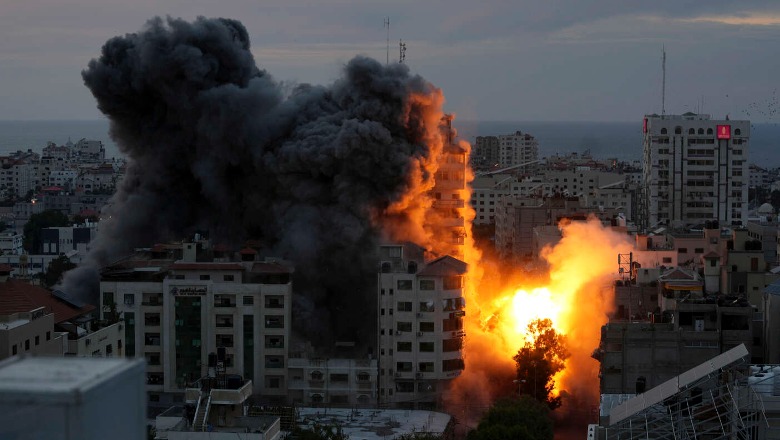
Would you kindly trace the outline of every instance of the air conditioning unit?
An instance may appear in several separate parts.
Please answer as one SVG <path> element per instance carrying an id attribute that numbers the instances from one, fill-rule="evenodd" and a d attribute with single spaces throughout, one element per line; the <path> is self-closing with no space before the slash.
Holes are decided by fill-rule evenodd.
<path id="1" fill-rule="evenodd" d="M 418 333 L 417 331 L 417 336 L 419 337 L 423 336 L 423 332 L 419 331 Z"/>

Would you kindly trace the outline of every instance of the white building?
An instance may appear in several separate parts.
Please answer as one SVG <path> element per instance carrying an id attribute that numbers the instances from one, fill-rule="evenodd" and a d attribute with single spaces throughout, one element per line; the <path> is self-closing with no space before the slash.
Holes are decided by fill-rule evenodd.
<path id="1" fill-rule="evenodd" d="M 459 376 L 464 368 L 462 345 L 464 336 L 463 321 L 465 306 L 463 278 L 467 268 L 465 263 L 448 255 L 425 263 L 422 250 L 412 245 L 386 245 L 380 247 L 381 268 L 378 293 L 379 401 L 380 405 L 406 405 L 413 404 L 419 407 L 435 407 L 451 380 Z"/>
<path id="2" fill-rule="evenodd" d="M 750 121 L 714 120 L 709 116 L 687 113 L 683 115 L 647 115 L 644 120 L 643 161 L 645 194 L 640 219 L 643 229 L 652 229 L 660 224 L 681 225 L 702 223 L 707 220 L 718 220 L 724 225 L 741 225 L 747 221 L 748 182 L 748 157 L 750 130 Z"/>
<path id="3" fill-rule="evenodd" d="M 498 135 L 499 143 L 499 147 L 498 162 L 500 167 L 508 167 L 538 160 L 538 141 L 531 135 L 517 130 L 514 134 L 502 135 Z M 530 171 L 535 169 L 532 165 L 527 169 Z"/>
<path id="4" fill-rule="evenodd" d="M 196 244 L 185 242 L 183 253 L 174 247 L 158 246 L 108 267 L 103 273 L 100 289 L 103 311 L 112 302 L 116 303 L 126 322 L 126 352 L 129 357 L 145 357 L 148 363 L 147 386 L 151 398 L 163 403 L 174 394 L 183 393 L 186 387 L 207 374 L 208 355 L 224 348 L 226 373 L 253 380 L 253 394 L 261 394 L 265 400 L 283 402 L 287 392 L 287 365 L 291 315 L 291 268 L 276 261 L 196 262 Z"/>
<path id="5" fill-rule="evenodd" d="M 0 233 L 0 255 L 20 255 L 23 251 L 23 234 L 13 231 L 8 231 Z"/>

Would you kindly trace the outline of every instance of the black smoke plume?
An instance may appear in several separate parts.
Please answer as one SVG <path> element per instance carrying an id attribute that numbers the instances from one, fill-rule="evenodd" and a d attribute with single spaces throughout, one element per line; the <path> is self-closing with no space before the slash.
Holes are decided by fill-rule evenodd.
<path id="1" fill-rule="evenodd" d="M 102 217 L 100 230 L 86 264 L 66 275 L 63 289 L 94 301 L 99 268 L 137 247 L 148 246 L 165 237 L 182 237 L 195 230 L 209 230 L 212 241 L 237 243 L 250 238 L 265 242 L 266 254 L 284 257 L 295 263 L 296 327 L 309 337 L 357 339 L 375 321 L 373 309 L 377 264 L 375 250 L 381 232 L 373 219 L 410 188 L 412 164 L 432 154 L 425 142 L 424 113 L 434 104 L 411 96 L 437 94 L 438 90 L 400 64 L 385 66 L 367 57 L 356 57 L 345 65 L 342 77 L 329 86 L 299 85 L 290 90 L 255 64 L 245 27 L 236 20 L 199 18 L 193 22 L 155 17 L 140 32 L 110 39 L 103 47 L 100 57 L 92 60 L 81 75 L 111 124 L 111 134 L 130 163 L 125 177 Z"/>

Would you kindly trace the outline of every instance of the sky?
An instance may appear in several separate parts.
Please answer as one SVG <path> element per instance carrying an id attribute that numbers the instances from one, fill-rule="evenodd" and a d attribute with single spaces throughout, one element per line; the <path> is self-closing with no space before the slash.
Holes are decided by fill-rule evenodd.
<path id="1" fill-rule="evenodd" d="M 0 0 L 0 120 L 97 119 L 102 117 L 91 94 L 83 84 L 80 73 L 110 37 L 139 31 L 151 17 L 168 15 L 191 20 L 198 16 L 235 18 L 247 26 L 256 63 L 280 82 L 329 84 L 339 77 L 343 65 L 355 55 L 367 55 L 385 61 L 387 54 L 386 16 L 390 21 L 389 62 L 398 62 L 400 38 L 407 44 L 406 65 L 443 90 L 446 99 L 445 110 L 467 120 L 540 121 L 639 121 L 644 114 L 661 113 L 662 49 L 666 50 L 666 113 L 699 112 L 761 122 L 778 122 L 776 93 L 780 74 L 780 2 L 773 0 L 756 1 L 690 0 L 559 0 L 469 1 L 275 0 Z"/>

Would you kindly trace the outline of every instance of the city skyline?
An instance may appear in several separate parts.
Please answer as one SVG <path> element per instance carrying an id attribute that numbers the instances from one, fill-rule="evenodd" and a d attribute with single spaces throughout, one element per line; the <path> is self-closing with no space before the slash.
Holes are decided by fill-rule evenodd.
<path id="1" fill-rule="evenodd" d="M 724 2 L 623 2 L 606 0 L 582 6 L 572 2 L 516 3 L 492 2 L 478 6 L 463 2 L 440 2 L 379 4 L 349 1 L 309 4 L 300 1 L 266 3 L 261 6 L 243 0 L 219 5 L 183 1 L 99 4 L 82 0 L 65 5 L 45 0 L 24 3 L 5 3 L 0 21 L 0 76 L 7 80 L 0 85 L 0 119 L 97 119 L 102 118 L 80 74 L 108 38 L 141 30 L 148 19 L 162 14 L 191 20 L 198 16 L 238 18 L 247 27 L 256 64 L 284 84 L 330 84 L 354 55 L 367 55 L 384 62 L 386 55 L 385 17 L 390 19 L 389 62 L 397 62 L 399 38 L 407 43 L 406 63 L 412 72 L 421 75 L 444 91 L 445 109 L 466 120 L 504 120 L 637 121 L 644 113 L 661 112 L 661 56 L 664 45 L 667 53 L 666 113 L 701 112 L 758 122 L 775 122 L 776 91 L 771 79 L 780 66 L 775 42 L 780 35 L 780 6 L 767 1 Z"/>

